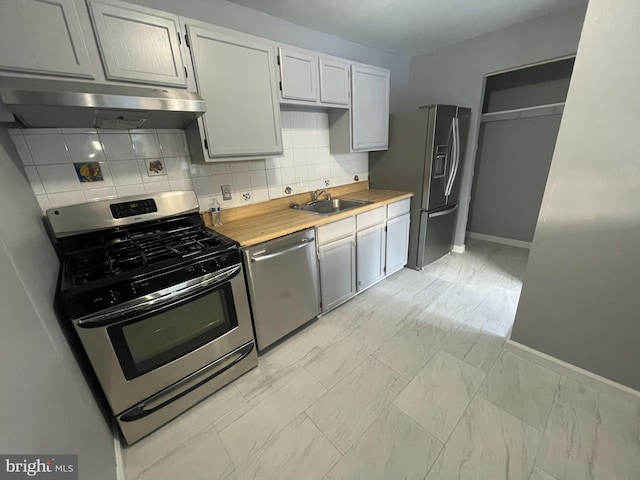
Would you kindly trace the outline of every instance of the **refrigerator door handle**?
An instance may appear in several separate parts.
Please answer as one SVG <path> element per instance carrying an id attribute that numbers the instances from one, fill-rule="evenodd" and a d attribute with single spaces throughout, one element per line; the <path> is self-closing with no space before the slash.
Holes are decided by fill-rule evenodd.
<path id="1" fill-rule="evenodd" d="M 453 176 L 452 185 L 452 189 L 455 181 L 460 163 L 460 154 L 461 150 L 460 135 L 460 128 L 459 119 L 457 116 L 455 120 L 456 126 L 456 160 L 455 171 Z"/>
<path id="2" fill-rule="evenodd" d="M 456 120 L 455 116 L 452 120 L 452 124 L 451 128 L 452 132 L 452 147 L 450 169 L 449 174 L 445 188 L 445 195 L 447 198 L 450 194 L 451 181 L 455 166 L 456 151 L 457 147 L 456 136 L 456 125 L 455 120 Z"/>
<path id="3" fill-rule="evenodd" d="M 451 170 L 445 193 L 447 197 L 450 195 L 453 187 L 454 182 L 456 177 L 459 164 L 460 146 L 459 129 L 458 118 L 454 116 L 453 121 L 453 148 L 452 163 Z"/>
<path id="4" fill-rule="evenodd" d="M 458 203 L 456 203 L 453 207 L 448 209 L 427 214 L 429 218 L 433 218 L 442 216 L 450 214 L 454 212 L 458 209 Z"/>

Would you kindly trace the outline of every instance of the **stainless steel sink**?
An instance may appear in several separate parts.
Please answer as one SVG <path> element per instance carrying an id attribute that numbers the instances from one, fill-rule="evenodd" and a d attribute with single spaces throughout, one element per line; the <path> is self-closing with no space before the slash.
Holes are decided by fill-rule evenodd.
<path id="1" fill-rule="evenodd" d="M 292 208 L 319 215 L 331 215 L 372 203 L 367 201 L 338 198 L 329 200 L 319 200 L 301 205 L 293 203 Z"/>

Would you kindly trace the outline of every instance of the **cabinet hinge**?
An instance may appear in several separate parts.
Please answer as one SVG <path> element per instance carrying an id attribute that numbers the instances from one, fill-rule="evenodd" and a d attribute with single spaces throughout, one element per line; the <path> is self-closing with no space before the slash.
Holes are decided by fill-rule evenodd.
<path id="1" fill-rule="evenodd" d="M 281 91 L 283 90 L 282 85 L 282 81 L 280 81 L 279 84 L 279 90 Z"/>
<path id="2" fill-rule="evenodd" d="M 177 35 L 179 43 L 180 44 L 182 44 L 181 37 L 181 35 L 179 31 Z"/>
<path id="3" fill-rule="evenodd" d="M 185 40 L 186 46 L 190 48 L 190 44 L 188 35 L 186 33 L 185 36 Z"/>
<path id="4" fill-rule="evenodd" d="M 186 66 L 184 67 L 185 77 L 186 78 L 188 78 L 188 74 Z"/>
<path id="5" fill-rule="evenodd" d="M 205 137 L 204 141 L 204 145 L 205 149 L 209 150 L 208 143 L 207 139 Z"/>
<path id="6" fill-rule="evenodd" d="M 388 231 L 388 227 L 386 224 L 385 227 L 384 231 L 387 232 Z"/>
<path id="7" fill-rule="evenodd" d="M 281 66 L 279 65 L 281 65 L 280 55 L 277 55 L 277 65 Z"/>

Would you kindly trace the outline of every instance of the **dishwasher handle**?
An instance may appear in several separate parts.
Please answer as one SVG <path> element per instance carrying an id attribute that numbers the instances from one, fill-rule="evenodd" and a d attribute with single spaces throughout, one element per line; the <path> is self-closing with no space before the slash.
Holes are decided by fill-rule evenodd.
<path id="1" fill-rule="evenodd" d="M 281 256 L 298 249 L 306 247 L 313 244 L 314 239 L 304 238 L 301 242 L 295 245 L 282 250 L 280 250 L 270 254 L 257 256 L 252 255 L 250 258 L 251 262 L 253 263 Z"/>

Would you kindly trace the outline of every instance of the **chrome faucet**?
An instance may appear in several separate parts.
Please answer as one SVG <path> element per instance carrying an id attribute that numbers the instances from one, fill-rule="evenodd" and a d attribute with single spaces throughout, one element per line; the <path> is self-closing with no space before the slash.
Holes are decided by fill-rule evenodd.
<path id="1" fill-rule="evenodd" d="M 320 196 L 324 193 L 326 194 L 326 199 L 329 200 L 331 199 L 331 194 L 325 189 L 318 189 L 311 193 L 312 201 L 313 202 L 314 202 L 318 200 Z"/>

